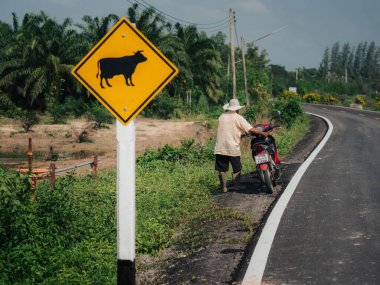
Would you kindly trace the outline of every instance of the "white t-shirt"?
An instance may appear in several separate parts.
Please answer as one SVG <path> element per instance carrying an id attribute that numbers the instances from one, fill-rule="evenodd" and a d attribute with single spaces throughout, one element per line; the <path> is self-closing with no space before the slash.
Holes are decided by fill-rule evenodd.
<path id="1" fill-rule="evenodd" d="M 234 111 L 227 111 L 220 116 L 218 120 L 218 124 L 216 140 L 216 144 L 214 150 L 214 154 L 218 154 L 232 156 L 241 156 L 240 141 L 242 133 L 247 132 L 252 128 L 251 124 L 247 122 L 245 118 Z"/>

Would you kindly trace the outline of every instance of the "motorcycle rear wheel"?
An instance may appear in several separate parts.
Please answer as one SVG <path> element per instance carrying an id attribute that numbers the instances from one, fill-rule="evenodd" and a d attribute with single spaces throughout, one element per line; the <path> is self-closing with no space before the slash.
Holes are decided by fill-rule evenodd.
<path id="1" fill-rule="evenodd" d="M 263 170 L 264 177 L 266 188 L 267 191 L 265 191 L 269 194 L 272 194 L 273 192 L 273 185 L 269 170 L 268 169 L 264 171 Z"/>

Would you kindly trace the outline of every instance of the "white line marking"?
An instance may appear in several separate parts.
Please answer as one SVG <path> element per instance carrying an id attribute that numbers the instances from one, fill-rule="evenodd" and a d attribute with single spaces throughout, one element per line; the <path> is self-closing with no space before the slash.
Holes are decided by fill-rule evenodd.
<path id="1" fill-rule="evenodd" d="M 323 139 L 317 147 L 300 167 L 294 175 L 273 209 L 265 225 L 252 255 L 250 262 L 243 280 L 242 285 L 257 285 L 261 284 L 262 279 L 265 269 L 268 257 L 274 238 L 276 232 L 285 209 L 293 194 L 299 182 L 309 166 L 314 159 L 327 142 L 331 135 L 333 130 L 333 125 L 328 119 L 322 116 L 311 113 L 307 113 L 319 117 L 326 121 L 328 125 L 328 130 Z"/>

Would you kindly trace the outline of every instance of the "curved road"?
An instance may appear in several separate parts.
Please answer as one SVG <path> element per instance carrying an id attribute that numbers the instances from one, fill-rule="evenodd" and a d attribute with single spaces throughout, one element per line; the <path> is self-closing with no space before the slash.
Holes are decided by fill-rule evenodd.
<path id="1" fill-rule="evenodd" d="M 306 105 L 304 110 L 327 117 L 334 126 L 333 132 L 328 142 L 309 167 L 297 187 L 283 215 L 270 252 L 262 281 L 263 284 L 380 284 L 380 113 L 375 113 L 325 106 Z"/>

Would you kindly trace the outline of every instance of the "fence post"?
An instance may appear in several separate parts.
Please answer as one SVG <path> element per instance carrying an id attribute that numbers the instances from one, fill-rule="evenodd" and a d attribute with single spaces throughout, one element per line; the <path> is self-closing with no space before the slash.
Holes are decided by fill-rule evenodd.
<path id="1" fill-rule="evenodd" d="M 93 170 L 93 179 L 96 179 L 97 175 L 98 167 L 98 155 L 96 154 L 94 155 Z"/>
<path id="2" fill-rule="evenodd" d="M 55 163 L 51 163 L 50 166 L 50 176 L 51 188 L 54 188 L 55 186 L 55 174 L 56 176 L 55 169 L 56 171 Z"/>
<path id="3" fill-rule="evenodd" d="M 28 156 L 28 168 L 29 174 L 32 174 L 32 154 L 33 156 L 32 149 L 32 139 L 33 138 L 29 137 L 28 150 L 27 154 Z"/>

